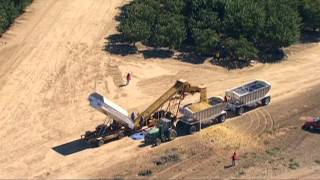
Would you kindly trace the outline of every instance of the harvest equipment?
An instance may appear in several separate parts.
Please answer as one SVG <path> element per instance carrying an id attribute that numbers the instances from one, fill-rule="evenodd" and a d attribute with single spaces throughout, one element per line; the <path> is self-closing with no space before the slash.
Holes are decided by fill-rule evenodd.
<path id="1" fill-rule="evenodd" d="M 238 115 L 242 115 L 245 111 L 245 108 L 248 107 L 257 106 L 258 104 L 267 105 L 270 103 L 271 97 L 267 95 L 270 89 L 271 89 L 271 85 L 268 82 L 260 80 L 256 80 L 251 82 L 250 82 L 241 86 L 228 90 L 225 93 L 225 101 L 227 102 L 227 106 L 226 110 L 230 110 L 237 113 Z"/>
<path id="2" fill-rule="evenodd" d="M 108 140 L 119 139 L 126 136 L 140 131 L 139 138 L 143 129 L 145 133 L 145 143 L 152 143 L 157 145 L 165 141 L 173 140 L 177 135 L 175 123 L 178 129 L 191 134 L 196 131 L 200 130 L 202 125 L 206 126 L 217 122 L 221 123 L 224 122 L 227 116 L 227 112 L 232 111 L 240 115 L 244 112 L 246 107 L 258 106 L 258 104 L 267 105 L 271 102 L 268 93 L 272 86 L 267 81 L 256 80 L 235 88 L 226 91 L 224 99 L 216 97 L 207 98 L 206 88 L 203 86 L 192 86 L 187 82 L 183 80 L 178 80 L 174 85 L 155 101 L 144 111 L 136 116 L 129 117 L 127 111 L 101 95 L 97 93 L 92 93 L 89 97 L 90 105 L 104 114 L 109 117 L 109 121 L 96 127 L 95 131 L 88 131 L 81 137 L 91 144 L 102 145 Z M 182 111 L 183 116 L 178 118 L 181 102 L 187 94 L 200 93 L 200 102 L 185 106 Z"/>
<path id="3" fill-rule="evenodd" d="M 177 135 L 177 133 L 175 129 L 174 130 L 174 125 L 172 120 L 165 118 L 161 118 L 158 126 L 153 128 L 146 133 L 144 140 L 145 144 L 152 144 L 156 145 L 156 146 L 161 144 L 161 142 L 170 141 L 175 139 Z"/>
<path id="4" fill-rule="evenodd" d="M 227 115 L 225 110 L 226 104 L 221 98 L 217 97 L 212 97 L 208 99 L 208 101 L 207 108 L 202 108 L 201 110 L 197 111 L 193 110 L 192 106 L 202 105 L 203 106 L 201 103 L 193 104 L 187 106 L 183 108 L 183 116 L 177 124 L 177 128 L 189 134 L 195 133 L 193 132 L 200 130 L 202 125 L 208 126 L 213 124 L 217 122 L 221 123 L 225 121 Z"/>
<path id="5" fill-rule="evenodd" d="M 94 145 L 103 145 L 106 141 L 114 139 L 119 139 L 125 136 L 141 130 L 144 126 L 145 127 L 151 128 L 155 126 L 160 127 L 164 127 L 159 131 L 163 132 L 167 131 L 168 124 L 163 122 L 165 118 L 170 121 L 170 129 L 174 129 L 174 123 L 177 119 L 179 109 L 181 102 L 185 97 L 188 94 L 200 93 L 200 102 L 206 102 L 207 100 L 206 88 L 204 87 L 192 86 L 187 82 L 183 80 L 178 80 L 174 85 L 144 111 L 136 117 L 130 118 L 127 111 L 96 92 L 91 94 L 89 97 L 90 105 L 107 116 L 110 120 L 96 127 L 95 131 L 87 131 L 81 138 Z M 166 107 L 165 104 L 169 104 Z"/>

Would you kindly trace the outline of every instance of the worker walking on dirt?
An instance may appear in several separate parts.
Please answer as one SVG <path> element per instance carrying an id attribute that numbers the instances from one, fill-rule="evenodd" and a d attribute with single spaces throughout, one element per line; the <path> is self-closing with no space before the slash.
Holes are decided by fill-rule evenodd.
<path id="1" fill-rule="evenodd" d="M 126 85 L 130 85 L 129 84 L 132 78 L 132 74 L 129 72 L 128 72 L 126 77 L 127 83 L 126 81 Z"/>
<path id="2" fill-rule="evenodd" d="M 240 160 L 239 159 L 237 156 L 236 152 L 234 152 L 231 158 L 232 160 L 232 166 L 233 166 L 237 165 L 235 163 L 236 160 Z"/>

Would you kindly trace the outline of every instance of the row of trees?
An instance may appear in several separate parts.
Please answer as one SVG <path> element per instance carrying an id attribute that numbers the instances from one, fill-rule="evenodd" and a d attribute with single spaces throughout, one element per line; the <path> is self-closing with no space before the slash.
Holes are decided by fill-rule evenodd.
<path id="1" fill-rule="evenodd" d="M 0 35 L 13 23 L 15 18 L 21 14 L 26 6 L 32 2 L 32 0 L 0 0 Z"/>
<path id="2" fill-rule="evenodd" d="M 180 50 L 187 46 L 192 46 L 192 51 L 198 54 L 208 56 L 212 56 L 229 60 L 249 60 L 263 54 L 274 52 L 280 48 L 288 46 L 299 40 L 301 31 L 305 29 L 312 30 L 316 30 L 320 28 L 320 0 L 136 0 L 131 3 L 123 7 L 123 10 L 119 18 L 120 22 L 118 29 L 129 43 L 141 42 L 148 46 L 157 48 L 164 47 Z"/>

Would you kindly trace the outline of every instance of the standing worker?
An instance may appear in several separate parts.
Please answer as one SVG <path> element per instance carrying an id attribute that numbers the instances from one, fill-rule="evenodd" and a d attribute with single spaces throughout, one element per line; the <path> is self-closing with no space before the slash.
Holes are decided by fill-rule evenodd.
<path id="1" fill-rule="evenodd" d="M 235 163 L 236 160 L 240 160 L 239 159 L 237 156 L 236 152 L 234 152 L 231 159 L 232 159 L 232 166 L 233 166 L 237 165 Z"/>
<path id="2" fill-rule="evenodd" d="M 128 72 L 127 75 L 126 79 L 127 79 L 126 85 L 129 85 L 130 80 L 131 82 L 132 76 L 130 72 Z"/>

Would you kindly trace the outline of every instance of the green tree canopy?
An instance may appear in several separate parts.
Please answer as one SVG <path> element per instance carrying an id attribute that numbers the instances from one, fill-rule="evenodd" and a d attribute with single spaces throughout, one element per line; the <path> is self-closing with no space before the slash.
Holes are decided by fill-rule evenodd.
<path id="1" fill-rule="evenodd" d="M 299 8 L 300 13 L 303 20 L 303 25 L 305 29 L 310 29 L 315 30 L 320 28 L 320 0 L 302 0 L 302 2 Z"/>
<path id="2" fill-rule="evenodd" d="M 255 58 L 263 52 L 273 52 L 278 49 L 289 46 L 299 40 L 302 27 L 315 29 L 319 28 L 320 6 L 320 0 L 230 0 L 135 0 L 124 8 L 124 14 L 120 20 L 119 30 L 128 40 L 128 42 L 136 42 L 140 41 L 149 46 L 154 47 L 166 47 L 172 49 L 180 49 L 182 45 L 187 45 L 191 47 L 193 52 L 201 55 L 212 56 L 218 53 L 227 55 L 229 60 L 248 60 Z"/>
<path id="3" fill-rule="evenodd" d="M 0 35 L 12 24 L 14 20 L 19 14 L 23 13 L 23 9 L 29 4 L 33 1 L 31 0 L 0 0 Z"/>

